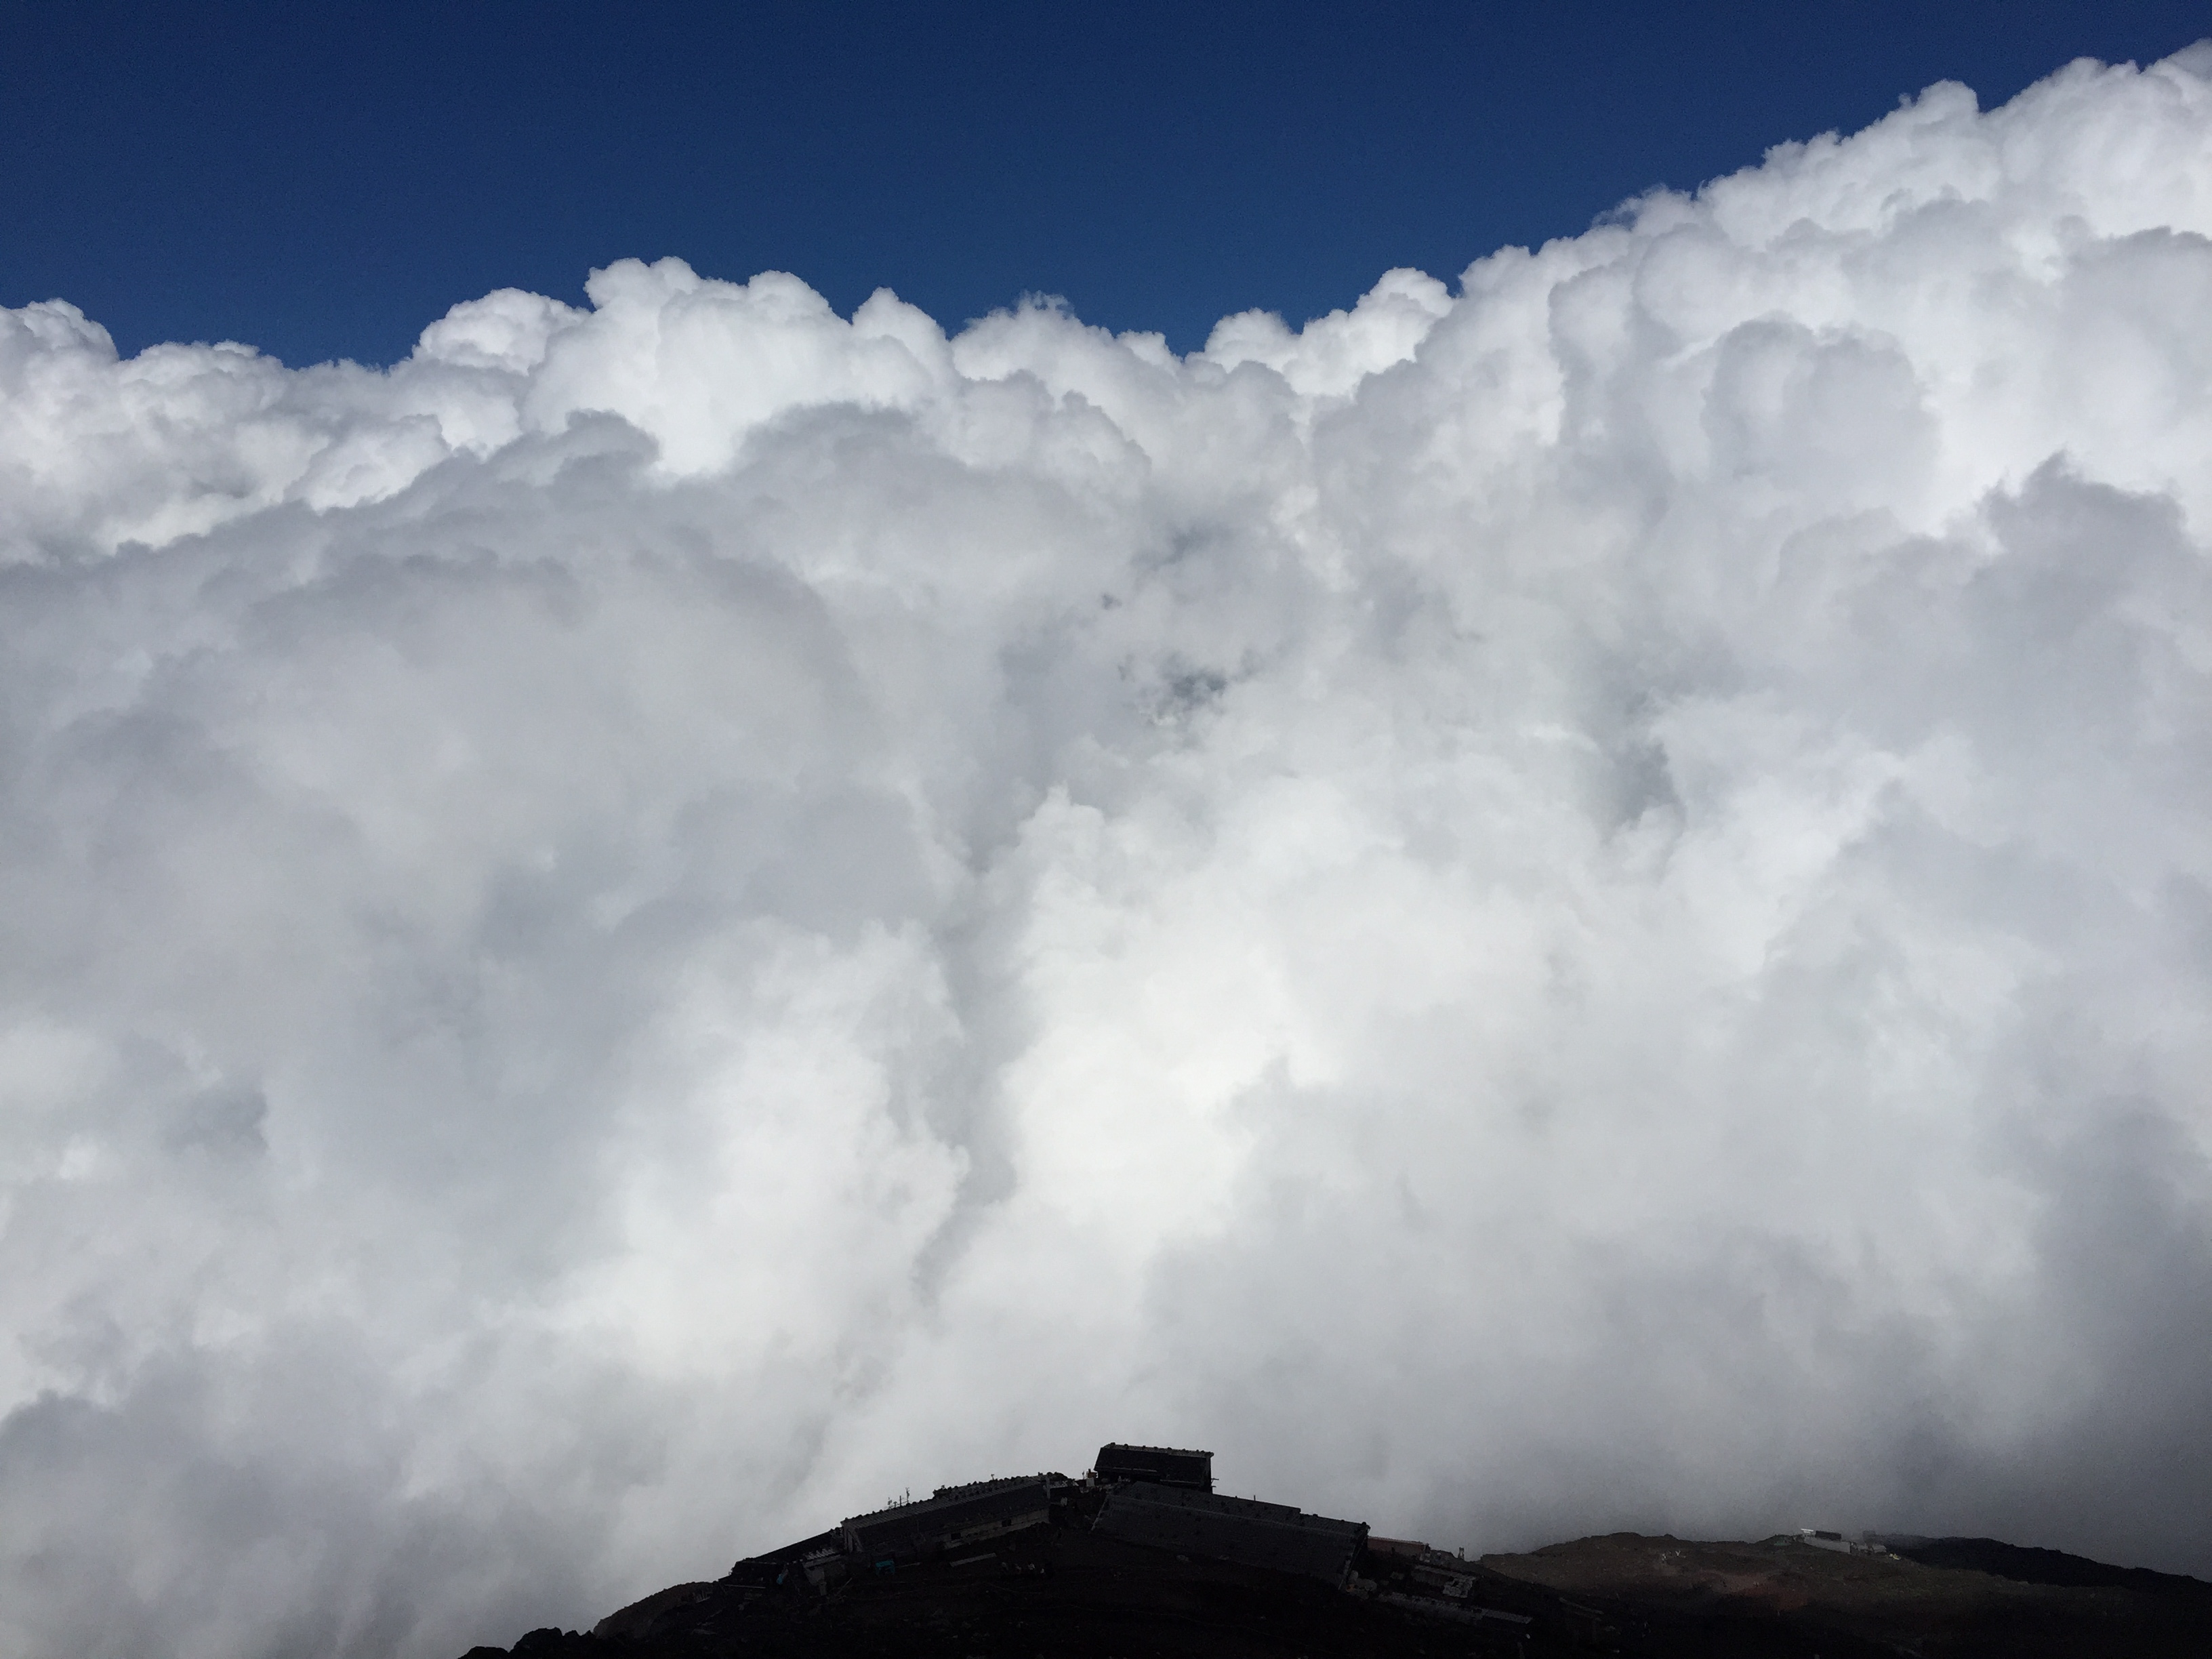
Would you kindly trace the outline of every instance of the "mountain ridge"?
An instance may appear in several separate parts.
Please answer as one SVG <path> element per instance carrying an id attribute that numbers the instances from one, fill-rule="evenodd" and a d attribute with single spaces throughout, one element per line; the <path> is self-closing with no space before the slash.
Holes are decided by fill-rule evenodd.
<path id="1" fill-rule="evenodd" d="M 2089 1651 L 2118 1659 L 2193 1659 L 2212 1650 L 2212 1583 L 1986 1538 L 1917 1539 L 1850 1547 L 1831 1534 L 1713 1541 L 1615 1533 L 1474 1559 L 1269 1504 L 1102 1480 L 1093 1474 L 960 1486 L 896 1509 L 897 1543 L 869 1516 L 735 1565 L 722 1579 L 673 1584 L 611 1613 L 588 1632 L 540 1628 L 505 1649 L 477 1646 L 461 1659 L 872 1659 L 1127 1658 L 1137 1654 L 1253 1659 L 1386 1659 L 1386 1656 L 1638 1656 L 1642 1659 L 2057 1659 Z M 1243 1516 L 1255 1528 L 1315 1523 L 1300 1552 L 1274 1560 L 1231 1533 Z M 1127 1516 L 1200 1516 L 1214 1531 L 1163 1535 L 1130 1528 Z M 1353 1534 L 1340 1565 L 1315 1561 L 1310 1538 Z M 915 1528 L 915 1514 L 945 1516 L 940 1534 Z"/>

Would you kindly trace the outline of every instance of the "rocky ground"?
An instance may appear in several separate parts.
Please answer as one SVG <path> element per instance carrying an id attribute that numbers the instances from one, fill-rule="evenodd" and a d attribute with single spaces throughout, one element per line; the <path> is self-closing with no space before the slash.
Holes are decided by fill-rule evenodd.
<path id="1" fill-rule="evenodd" d="M 1785 1538 L 1758 1542 L 1709 1542 L 1622 1534 L 1556 1545 L 1527 1554 L 1484 1557 L 1486 1571 L 1606 1608 L 1619 1626 L 1620 1651 L 1849 1655 L 1903 1654 L 1926 1659 L 2036 1659 L 2039 1655 L 2212 1655 L 2212 1587 L 2193 1579 L 2105 1566 L 2051 1551 L 2020 1550 L 1990 1540 L 1938 1540 L 1905 1556 L 1835 1553 Z"/>

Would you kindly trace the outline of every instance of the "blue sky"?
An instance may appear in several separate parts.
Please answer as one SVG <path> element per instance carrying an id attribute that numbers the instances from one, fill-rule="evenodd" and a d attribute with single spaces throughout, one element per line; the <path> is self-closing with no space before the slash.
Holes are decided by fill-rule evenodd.
<path id="1" fill-rule="evenodd" d="M 623 9 L 487 1 L 446 7 L 83 6 L 19 11 L 0 70 L 0 144 L 7 156 L 0 303 L 67 297 L 106 324 L 126 352 L 161 339 L 244 338 L 296 364 L 337 356 L 390 362 L 453 302 L 507 285 L 576 299 L 586 270 L 624 256 L 680 255 L 711 276 L 791 269 L 846 310 L 886 283 L 951 325 L 1033 291 L 1062 294 L 1086 320 L 1163 331 L 1188 350 L 1223 313 L 1261 306 L 1297 320 L 1348 302 L 1389 266 L 1412 264 L 1448 277 L 1495 246 L 1574 233 L 1620 199 L 1658 183 L 1686 186 L 1753 161 L 1775 141 L 1863 125 L 1933 80 L 1963 79 L 1990 106 L 2075 55 L 2147 61 L 2204 33 L 2203 8 L 2175 3 L 1757 6 L 1485 5 L 1409 0 L 1338 9 L 1258 4 L 667 5 Z"/>

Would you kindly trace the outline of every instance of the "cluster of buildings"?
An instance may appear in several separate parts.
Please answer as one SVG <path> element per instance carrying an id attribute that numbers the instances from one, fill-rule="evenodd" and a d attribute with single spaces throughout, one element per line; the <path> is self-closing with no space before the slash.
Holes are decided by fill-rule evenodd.
<path id="1" fill-rule="evenodd" d="M 1469 1598 L 1477 1581 L 1462 1553 L 1440 1551 L 1421 1541 L 1370 1536 L 1364 1540 L 1370 1557 L 1377 1562 L 1391 1562 L 1401 1569 L 1400 1580 L 1412 1582 L 1413 1590 L 1387 1588 L 1379 1581 L 1352 1575 L 1344 1586 L 1352 1592 L 1404 1610 L 1463 1625 L 1492 1626 L 1510 1636 L 1523 1636 L 1533 1621 L 1528 1617 L 1475 1604 Z"/>
<path id="2" fill-rule="evenodd" d="M 930 1497 L 848 1517 L 830 1531 L 738 1564 L 736 1576 L 762 1586 L 805 1584 L 821 1590 L 852 1575 L 888 1576 L 924 1561 L 957 1565 L 993 1556 L 1000 1540 L 1059 1519 L 1105 1537 L 1200 1559 L 1297 1573 L 1345 1588 L 1368 1532 L 1364 1523 L 1306 1514 L 1292 1506 L 1215 1493 L 1210 1451 L 1116 1443 L 1101 1446 L 1092 1468 L 1079 1480 L 1052 1472 L 939 1487 Z"/>
<path id="3" fill-rule="evenodd" d="M 732 1575 L 747 1587 L 824 1592 L 851 1577 L 888 1577 L 923 1563 L 956 1567 L 1002 1559 L 1001 1543 L 1030 1529 L 1054 1523 L 1192 1560 L 1220 1562 L 1300 1576 L 1383 1602 L 1467 1625 L 1496 1621 L 1525 1628 L 1527 1619 L 1473 1605 L 1468 1598 L 1474 1581 L 1464 1559 L 1410 1540 L 1370 1538 L 1366 1523 L 1305 1513 L 1293 1506 L 1216 1493 L 1210 1451 L 1116 1443 L 1101 1446 L 1092 1468 L 1078 1480 L 1050 1472 L 939 1487 L 927 1498 L 904 1501 L 846 1519 L 829 1532 L 738 1564 Z M 1382 1580 L 1363 1577 L 1358 1571 L 1364 1550 Z"/>
<path id="4" fill-rule="evenodd" d="M 1810 1547 L 1846 1554 L 1887 1555 L 1891 1553 L 1893 1542 L 1901 1541 L 1872 1531 L 1863 1532 L 1856 1540 L 1838 1531 L 1805 1528 L 1799 1530 L 1799 1540 Z"/>
<path id="5" fill-rule="evenodd" d="M 939 1487 L 931 1498 L 846 1519 L 837 1532 L 839 1544 L 844 1555 L 876 1571 L 894 1571 L 900 1562 L 952 1556 L 1050 1520 L 1055 1491 L 1064 1493 L 1074 1485 L 1054 1473 Z"/>
<path id="6" fill-rule="evenodd" d="M 1128 1478 L 1112 1484 L 1091 1524 L 1093 1534 L 1182 1555 L 1297 1574 L 1344 1587 L 1369 1530 L 1364 1523 L 1306 1514 L 1291 1506 L 1212 1493 L 1209 1453 L 1170 1453 L 1206 1461 L 1203 1485 Z M 1156 1449 L 1109 1447 L 1101 1449 L 1102 1461 L 1110 1452 Z"/>

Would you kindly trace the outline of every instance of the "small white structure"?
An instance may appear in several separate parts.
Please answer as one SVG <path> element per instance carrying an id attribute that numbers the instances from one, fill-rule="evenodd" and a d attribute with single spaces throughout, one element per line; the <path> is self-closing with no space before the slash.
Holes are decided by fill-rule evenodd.
<path id="1" fill-rule="evenodd" d="M 1870 1533 L 1862 1534 L 1862 1541 L 1852 1541 L 1837 1531 L 1806 1528 L 1800 1529 L 1799 1536 L 1802 1542 L 1815 1547 L 1847 1554 L 1887 1554 L 1888 1550 Z"/>

